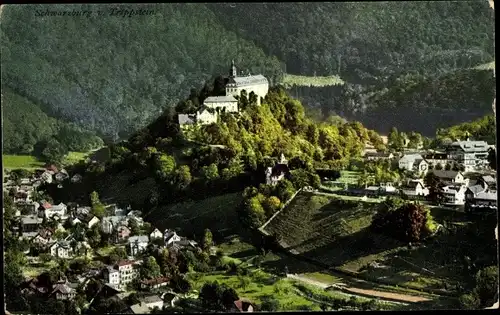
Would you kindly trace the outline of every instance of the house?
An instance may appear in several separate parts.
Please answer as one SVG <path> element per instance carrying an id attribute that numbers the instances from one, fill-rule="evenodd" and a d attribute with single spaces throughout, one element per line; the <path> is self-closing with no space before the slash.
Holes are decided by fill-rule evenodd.
<path id="1" fill-rule="evenodd" d="M 429 168 L 429 164 L 426 160 L 422 158 L 423 159 L 415 159 L 414 163 L 413 164 L 413 171 L 418 174 L 426 174 Z"/>
<path id="2" fill-rule="evenodd" d="M 69 242 L 65 241 L 61 241 L 54 243 L 50 248 L 50 252 L 53 257 L 61 258 L 65 259 L 72 258 L 73 256 L 73 250 L 71 247 Z"/>
<path id="3" fill-rule="evenodd" d="M 199 124 L 203 124 L 201 125 L 216 123 L 217 121 L 217 113 L 212 113 L 207 109 L 202 108 L 197 114 L 196 117 L 196 122 Z"/>
<path id="4" fill-rule="evenodd" d="M 78 174 L 76 174 L 71 177 L 71 182 L 73 183 L 77 183 L 81 182 L 83 178 L 82 175 Z"/>
<path id="5" fill-rule="evenodd" d="M 268 167 L 265 172 L 266 180 L 266 184 L 269 185 L 276 185 L 276 184 L 287 176 L 289 176 L 290 172 L 288 166 L 288 162 L 284 155 L 282 153 L 279 160 L 274 167 Z"/>
<path id="6" fill-rule="evenodd" d="M 233 59 L 230 67 L 228 80 L 226 86 L 226 96 L 240 96 L 242 91 L 245 90 L 247 95 L 249 99 L 252 92 L 257 96 L 257 105 L 261 105 L 261 98 L 265 98 L 269 90 L 269 82 L 265 76 L 261 75 L 250 75 L 249 73 L 246 75 L 238 75 L 236 66 Z"/>
<path id="7" fill-rule="evenodd" d="M 129 238 L 128 243 L 129 241 L 130 251 L 132 256 L 135 256 L 144 251 L 145 251 L 149 243 L 149 237 L 146 235 L 141 235 L 139 236 L 133 236 Z"/>
<path id="8" fill-rule="evenodd" d="M 181 240 L 181 236 L 177 235 L 175 231 L 172 231 L 168 229 L 166 229 L 164 235 L 165 246 L 167 246 L 171 245 Z"/>
<path id="9" fill-rule="evenodd" d="M 156 239 L 161 239 L 163 237 L 163 233 L 156 228 L 150 233 L 150 235 L 149 236 L 151 240 Z"/>
<path id="10" fill-rule="evenodd" d="M 450 205 L 464 205 L 465 203 L 465 196 L 466 186 L 464 185 L 452 185 L 444 187 L 442 191 L 444 195 L 445 201 L 444 203 Z"/>
<path id="11" fill-rule="evenodd" d="M 166 277 L 157 277 L 159 278 L 143 280 L 141 282 L 141 288 L 143 289 L 147 289 L 151 290 L 152 289 L 156 289 L 165 286 L 169 284 L 170 278 Z"/>
<path id="12" fill-rule="evenodd" d="M 163 299 L 156 295 L 151 295 L 153 296 L 147 296 L 140 299 L 140 303 L 132 305 L 131 308 L 133 313 L 136 314 L 149 314 L 153 308 L 158 307 L 161 311 L 163 308 L 163 303 L 164 305 Z"/>
<path id="13" fill-rule="evenodd" d="M 241 298 L 235 301 L 234 301 L 232 306 L 230 309 L 230 311 L 235 312 L 252 312 L 254 311 L 254 307 L 253 303 L 249 300 L 247 299 Z"/>
<path id="14" fill-rule="evenodd" d="M 426 155 L 425 153 L 424 158 L 427 162 L 429 164 L 429 168 L 435 168 L 438 164 L 443 170 L 448 164 L 452 164 L 454 161 L 448 158 L 448 154 L 446 153 L 436 152 L 432 152 L 427 154 Z"/>
<path id="15" fill-rule="evenodd" d="M 181 128 L 193 125 L 197 124 L 196 123 L 196 114 L 192 115 L 186 114 L 178 114 L 178 121 Z"/>
<path id="16" fill-rule="evenodd" d="M 45 172 L 41 174 L 40 179 L 44 182 L 50 184 L 52 183 L 53 179 L 52 175 L 49 171 L 45 171 Z"/>
<path id="17" fill-rule="evenodd" d="M 380 183 L 380 191 L 386 193 L 392 193 L 397 191 L 396 187 L 394 187 L 393 183 L 389 182 L 385 182 L 387 183 Z"/>
<path id="18" fill-rule="evenodd" d="M 366 158 L 364 159 L 371 161 L 384 160 L 393 159 L 394 157 L 393 153 L 377 152 L 367 152 L 364 157 Z"/>
<path id="19" fill-rule="evenodd" d="M 207 107 L 215 110 L 220 109 L 222 113 L 223 112 L 238 112 L 238 102 L 236 98 L 235 98 L 231 95 L 227 96 L 212 96 L 208 97 L 205 99 L 203 104 Z"/>
<path id="20" fill-rule="evenodd" d="M 468 139 L 465 141 L 456 141 L 447 146 L 446 151 L 449 156 L 458 163 L 464 167 L 465 172 L 469 172 L 478 170 L 486 168 L 489 165 L 488 158 L 490 146 L 484 141 L 471 141 Z"/>
<path id="21" fill-rule="evenodd" d="M 101 228 L 104 233 L 109 234 L 114 233 L 112 232 L 116 230 L 121 226 L 126 226 L 128 223 L 127 217 L 119 216 L 106 216 L 108 217 L 104 217 L 101 221 Z"/>
<path id="22" fill-rule="evenodd" d="M 480 184 L 477 184 L 467 187 L 465 194 L 465 197 L 466 201 L 470 201 L 474 200 L 476 196 L 480 193 L 487 191 L 488 187 L 487 185 L 484 186 Z"/>
<path id="23" fill-rule="evenodd" d="M 46 167 L 46 171 L 47 171 L 52 175 L 54 175 L 58 173 L 59 172 L 58 168 L 54 165 L 48 165 L 50 166 Z"/>
<path id="24" fill-rule="evenodd" d="M 120 271 L 110 266 L 108 266 L 104 271 L 104 277 L 108 284 L 112 285 L 113 287 L 118 288 L 120 287 Z"/>
<path id="25" fill-rule="evenodd" d="M 48 245 L 48 244 L 53 242 L 52 236 L 54 233 L 54 231 L 50 229 L 41 229 L 32 241 L 34 243 L 44 246 Z"/>
<path id="26" fill-rule="evenodd" d="M 128 239 L 131 233 L 131 232 L 129 228 L 127 226 L 121 225 L 116 230 L 116 238 L 118 241 L 122 241 Z"/>
<path id="27" fill-rule="evenodd" d="M 481 184 L 492 189 L 496 189 L 497 185 L 497 182 L 495 177 L 488 175 L 483 175 L 485 176 L 481 176 L 478 180 Z"/>
<path id="28" fill-rule="evenodd" d="M 162 296 L 162 298 L 164 302 L 164 308 L 171 307 L 175 307 L 175 304 L 180 300 L 178 295 L 175 293 L 171 291 L 169 292 L 165 292 Z"/>
<path id="29" fill-rule="evenodd" d="M 28 193 L 24 191 L 17 191 L 14 195 L 14 196 L 13 200 L 15 204 L 21 203 L 25 203 L 32 202 Z"/>
<path id="30" fill-rule="evenodd" d="M 399 169 L 410 171 L 413 171 L 414 169 L 414 165 L 416 160 L 420 160 L 419 161 L 423 160 L 423 157 L 419 154 L 405 154 L 398 162 Z"/>
<path id="31" fill-rule="evenodd" d="M 467 200 L 469 204 L 475 207 L 481 206 L 483 207 L 487 207 L 496 209 L 497 207 L 497 192 L 495 191 L 490 192 L 486 191 L 476 193 L 471 199 L 470 193 Z"/>
<path id="32" fill-rule="evenodd" d="M 40 211 L 39 215 L 40 214 L 46 218 L 54 218 L 52 217 L 57 216 L 61 219 L 62 219 L 66 217 L 67 207 L 64 203 L 60 203 L 57 205 L 52 205 L 47 202 L 44 203 L 43 202 L 39 209 Z"/>
<path id="33" fill-rule="evenodd" d="M 34 232 L 38 233 L 39 228 L 40 228 L 43 221 L 43 219 L 36 216 L 25 216 L 21 217 L 21 228 L 22 232 Z"/>
<path id="34" fill-rule="evenodd" d="M 431 172 L 443 182 L 448 183 L 452 183 L 465 184 L 469 181 L 464 178 L 464 177 L 462 172 L 449 170 L 451 171 L 439 170 L 434 170 Z"/>
<path id="35" fill-rule="evenodd" d="M 73 300 L 76 295 L 76 289 L 71 287 L 67 280 L 65 281 L 59 281 L 55 284 L 53 285 L 53 289 L 51 293 L 51 296 L 56 296 L 54 297 L 58 300 Z"/>
<path id="36" fill-rule="evenodd" d="M 410 180 L 407 184 L 402 187 L 402 192 L 409 197 L 418 196 L 426 196 L 429 194 L 429 190 L 424 185 L 423 181 L 421 180 Z"/>
<path id="37" fill-rule="evenodd" d="M 138 274 L 137 265 L 141 263 L 139 261 L 125 260 L 121 260 L 115 265 L 115 269 L 117 269 L 118 270 L 120 275 L 119 278 L 120 283 L 119 288 L 122 289 L 126 288 L 127 285 L 137 278 Z"/>
<path id="38" fill-rule="evenodd" d="M 100 222 L 100 219 L 94 215 L 89 213 L 90 214 L 82 215 L 77 215 L 72 221 L 72 225 L 74 225 L 78 223 L 82 224 L 87 228 L 89 229 Z"/>
<path id="39" fill-rule="evenodd" d="M 70 177 L 69 176 L 67 172 L 63 169 L 54 176 L 56 181 L 60 182 L 65 180 Z"/>

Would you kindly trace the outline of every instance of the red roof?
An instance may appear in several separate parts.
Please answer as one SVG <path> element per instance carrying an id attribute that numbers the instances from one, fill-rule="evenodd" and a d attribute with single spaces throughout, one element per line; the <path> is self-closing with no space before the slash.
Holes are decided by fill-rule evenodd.
<path id="1" fill-rule="evenodd" d="M 118 266 L 122 266 L 129 265 L 134 263 L 134 261 L 130 260 L 121 260 L 117 262 L 116 265 Z"/>
<path id="2" fill-rule="evenodd" d="M 252 304 L 249 300 L 245 299 L 240 299 L 235 301 L 234 300 L 234 304 L 237 309 L 241 312 L 247 312 L 250 306 L 252 306 Z"/>
<path id="3" fill-rule="evenodd" d="M 170 278 L 166 277 L 158 277 L 158 278 L 143 280 L 140 282 L 147 285 L 154 285 L 163 283 L 171 281 L 170 280 Z"/>
<path id="4" fill-rule="evenodd" d="M 50 171 L 52 171 L 56 173 L 58 172 L 58 168 L 54 165 L 51 165 L 46 168 L 46 169 Z"/>
<path id="5" fill-rule="evenodd" d="M 46 202 L 45 201 L 42 205 L 42 206 L 44 209 L 48 209 L 52 207 L 52 205 L 50 203 Z"/>

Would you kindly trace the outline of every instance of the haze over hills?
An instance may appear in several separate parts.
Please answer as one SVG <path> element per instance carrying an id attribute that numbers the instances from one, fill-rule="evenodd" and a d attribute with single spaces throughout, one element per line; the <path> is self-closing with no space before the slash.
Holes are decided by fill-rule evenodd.
<path id="1" fill-rule="evenodd" d="M 385 134 L 392 125 L 404 131 L 406 127 L 430 136 L 445 121 L 450 125 L 470 120 L 490 112 L 494 81 L 487 71 L 463 70 L 491 62 L 494 58 L 493 39 L 494 19 L 486 1 L 460 1 L 456 2 L 361 3 L 218 4 L 150 4 L 144 5 L 155 12 L 155 16 L 113 17 L 34 17 L 36 10 L 76 10 L 80 8 L 93 11 L 117 6 L 101 5 L 38 5 L 8 6 L 3 9 L 1 25 L 2 47 L 2 87 L 9 87 L 19 95 L 28 98 L 50 116 L 69 121 L 113 139 L 130 134 L 152 121 L 167 107 L 174 106 L 188 95 L 191 88 L 198 89 L 208 80 L 226 72 L 231 59 L 235 59 L 239 68 L 266 75 L 274 84 L 283 82 L 283 74 L 311 76 L 339 77 L 332 85 L 309 87 L 308 81 L 294 80 L 302 86 L 290 91 L 309 107 L 321 108 L 324 118 L 334 114 L 357 120 Z M 465 107 L 471 109 L 464 113 L 454 109 Z M 421 113 L 413 120 L 416 107 Z M 424 93 L 425 88 L 440 92 Z M 388 114 L 393 114 L 394 118 L 384 119 Z"/>

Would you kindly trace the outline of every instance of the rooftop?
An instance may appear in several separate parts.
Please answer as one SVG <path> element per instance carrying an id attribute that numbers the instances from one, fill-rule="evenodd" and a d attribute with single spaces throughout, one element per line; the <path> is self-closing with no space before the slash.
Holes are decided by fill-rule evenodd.
<path id="1" fill-rule="evenodd" d="M 137 236 L 133 236 L 129 238 L 129 243 L 133 243 L 137 241 L 138 242 L 147 242 L 149 241 L 149 237 L 146 235 L 139 235 Z"/>
<path id="2" fill-rule="evenodd" d="M 210 103 L 227 102 L 237 102 L 236 98 L 235 98 L 231 95 L 227 96 L 211 96 L 206 98 L 204 102 L 205 103 Z"/>
<path id="3" fill-rule="evenodd" d="M 269 84 L 267 78 L 262 75 L 248 75 L 250 76 L 234 77 L 230 78 L 230 79 L 227 84 L 237 84 L 235 85 L 239 87 L 257 84 Z"/>

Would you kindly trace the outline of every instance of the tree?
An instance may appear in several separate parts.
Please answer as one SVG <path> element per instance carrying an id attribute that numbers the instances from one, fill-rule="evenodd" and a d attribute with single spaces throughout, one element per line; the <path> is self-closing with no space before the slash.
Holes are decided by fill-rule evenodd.
<path id="1" fill-rule="evenodd" d="M 176 166 L 175 158 L 172 156 L 161 153 L 156 155 L 155 160 L 155 166 L 156 172 L 158 176 L 161 180 L 166 180 L 172 176 Z"/>
<path id="2" fill-rule="evenodd" d="M 271 297 L 266 297 L 262 302 L 261 307 L 261 311 L 274 312 L 276 312 L 280 310 L 280 303 L 278 299 Z"/>
<path id="3" fill-rule="evenodd" d="M 204 250 L 209 250 L 213 244 L 213 236 L 210 230 L 209 229 L 205 229 L 204 236 L 202 241 L 202 245 Z"/>
<path id="4" fill-rule="evenodd" d="M 42 152 L 41 155 L 44 160 L 49 163 L 56 164 L 60 164 L 60 163 L 64 156 L 67 152 L 67 149 L 58 141 L 54 138 L 50 138 Z"/>
<path id="5" fill-rule="evenodd" d="M 87 231 L 87 235 L 86 235 L 90 245 L 94 248 L 98 248 L 101 241 L 101 233 L 99 227 L 99 225 L 94 225 L 88 230 Z"/>
<path id="6" fill-rule="evenodd" d="M 141 235 L 141 229 L 139 225 L 139 224 L 135 218 L 130 218 L 128 221 L 130 230 L 132 235 Z"/>
<path id="7" fill-rule="evenodd" d="M 271 197 L 266 198 L 263 204 L 264 210 L 266 211 L 266 215 L 269 217 L 273 215 L 276 211 L 278 211 L 281 205 L 281 202 L 278 197 L 274 196 L 269 196 Z"/>
<path id="8" fill-rule="evenodd" d="M 436 204 L 440 204 L 442 203 L 444 199 L 444 195 L 443 191 L 444 185 L 440 180 L 433 172 L 428 172 L 424 178 L 424 182 L 426 187 L 428 187 L 429 191 L 428 199 Z"/>
<path id="9" fill-rule="evenodd" d="M 410 203 L 406 203 L 397 209 L 392 211 L 387 211 L 382 208 L 378 211 L 382 212 L 374 216 L 371 227 L 374 231 L 386 234 L 402 241 L 410 241 L 408 242 L 420 241 L 424 236 L 429 234 L 428 228 L 431 226 L 432 217 L 430 217 L 429 210 L 422 205 Z"/>
<path id="10" fill-rule="evenodd" d="M 192 179 L 189 166 L 185 165 L 181 165 L 176 169 L 175 174 L 175 181 L 177 184 L 178 189 L 183 189 L 187 187 L 191 183 Z"/>
<path id="11" fill-rule="evenodd" d="M 119 260 L 124 259 L 128 256 L 127 255 L 125 248 L 121 247 L 115 247 L 111 252 L 109 255 L 109 260 L 110 264 L 114 264 L 119 261 Z"/>
<path id="12" fill-rule="evenodd" d="M 462 309 L 475 310 L 476 310 L 481 307 L 480 306 L 480 301 L 476 293 L 471 293 L 469 294 L 465 294 L 460 296 L 459 298 L 459 302 L 461 306 Z"/>
<path id="13" fill-rule="evenodd" d="M 213 163 L 208 166 L 206 166 L 202 167 L 201 171 L 201 175 L 202 177 L 206 182 L 210 182 L 215 180 L 219 178 L 219 176 L 217 164 Z"/>
<path id="14" fill-rule="evenodd" d="M 140 266 L 139 273 L 142 279 L 153 279 L 158 277 L 162 275 L 161 274 L 160 268 L 155 258 L 151 256 L 146 258 L 145 257 L 143 264 Z"/>
<path id="15" fill-rule="evenodd" d="M 498 297 L 498 266 L 489 266 L 477 272 L 475 278 L 476 282 L 476 286 L 475 291 L 481 303 L 481 306 L 484 307 L 493 305 L 495 297 L 499 298 Z"/>
<path id="16" fill-rule="evenodd" d="M 95 191 L 93 191 L 90 196 L 91 206 L 92 210 L 92 214 L 101 219 L 105 216 L 106 212 L 105 206 L 100 201 L 98 193 Z"/>

